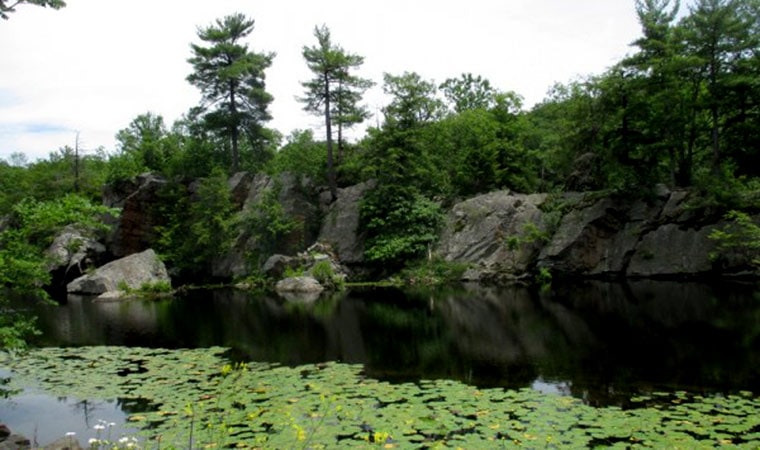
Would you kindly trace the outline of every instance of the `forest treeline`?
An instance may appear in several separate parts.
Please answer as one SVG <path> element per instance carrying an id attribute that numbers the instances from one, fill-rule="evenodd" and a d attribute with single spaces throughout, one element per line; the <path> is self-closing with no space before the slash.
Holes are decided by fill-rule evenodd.
<path id="1" fill-rule="evenodd" d="M 287 171 L 327 185 L 334 200 L 340 187 L 374 179 L 378 183 L 362 204 L 362 226 L 367 236 L 366 259 L 370 263 L 397 268 L 419 255 L 435 240 L 443 206 L 458 199 L 502 188 L 525 193 L 592 189 L 646 197 L 658 184 L 700 190 L 705 203 L 729 210 L 757 208 L 760 188 L 760 0 L 697 0 L 685 12 L 672 0 L 637 0 L 635 4 L 642 36 L 632 44 L 630 54 L 604 72 L 553 85 L 544 101 L 525 109 L 520 94 L 493 86 L 485 77 L 465 72 L 445 80 L 429 80 L 412 71 L 385 75 L 382 80 L 368 80 L 356 75 L 365 60 L 335 42 L 327 25 L 314 27 L 314 43 L 303 46 L 302 55 L 314 78 L 303 80 L 299 97 L 305 110 L 325 119 L 320 130 L 297 130 L 284 137 L 267 125 L 272 97 L 266 90 L 266 72 L 276 54 L 250 49 L 246 41 L 254 30 L 254 20 L 242 14 L 229 15 L 199 29 L 188 60 L 193 68 L 186 80 L 200 90 L 204 101 L 171 125 L 153 111 L 138 116 L 117 133 L 117 149 L 80 154 L 78 148 L 63 147 L 44 160 L 29 163 L 21 153 L 0 162 L 0 217 L 23 217 L 18 205 L 49 205 L 72 193 L 99 204 L 103 185 L 150 171 L 172 180 L 206 179 L 207 205 L 195 215 L 175 196 L 167 205 L 180 205 L 166 214 L 174 220 L 165 229 L 163 254 L 178 265 L 188 264 L 188 256 L 211 255 L 197 250 L 199 235 L 215 237 L 211 245 L 223 248 L 225 233 L 234 233 L 224 180 L 239 170 L 275 175 Z M 364 123 L 371 115 L 361 99 L 368 88 L 379 83 L 389 100 L 362 138 L 349 142 L 345 137 L 348 129 Z M 0 257 L 4 262 L 18 258 L 9 242 L 15 238 L 6 231 L 0 234 Z M 9 285 L 14 277 L 0 263 L 0 280 Z M 220 217 L 209 219 L 209 211 Z"/>
<path id="2" fill-rule="evenodd" d="M 204 102 L 169 127 L 160 115 L 150 112 L 139 116 L 118 133 L 116 151 L 79 155 L 79 183 L 83 192 L 97 196 L 101 184 L 152 170 L 170 177 L 205 177 L 218 170 L 230 173 L 239 170 L 274 173 L 286 170 L 307 174 L 328 184 L 333 176 L 338 186 L 373 178 L 413 187 L 427 197 L 455 198 L 502 188 L 525 192 L 577 189 L 641 190 L 661 182 L 671 186 L 726 190 L 749 184 L 760 172 L 758 163 L 760 80 L 758 17 L 760 7 L 757 0 L 699 0 L 678 20 L 678 4 L 667 0 L 639 0 L 635 3 L 643 34 L 632 46 L 632 53 L 603 73 L 554 85 L 543 101 L 526 111 L 518 93 L 498 89 L 481 76 L 464 73 L 442 81 L 425 79 L 416 73 L 386 74 L 382 80 L 365 80 L 354 74 L 365 59 L 335 44 L 326 26 L 315 28 L 316 45 L 303 47 L 303 56 L 315 78 L 303 82 L 302 100 L 306 110 L 325 117 L 325 130 L 298 130 L 285 137 L 266 127 L 272 97 L 266 90 L 265 73 L 276 54 L 251 50 L 244 41 L 254 29 L 254 21 L 240 14 L 226 17 L 199 31 L 199 43 L 191 43 L 193 70 L 186 79 L 201 90 Z M 26 164 L 22 154 L 3 162 L 1 212 L 27 195 L 41 199 L 74 190 L 74 149 L 65 146 L 42 161 Z M 361 100 L 365 89 L 379 82 L 390 100 L 382 109 L 382 117 L 356 142 L 345 141 L 345 130 L 371 117 Z M 732 201 L 733 192 L 713 192 L 722 201 Z"/>

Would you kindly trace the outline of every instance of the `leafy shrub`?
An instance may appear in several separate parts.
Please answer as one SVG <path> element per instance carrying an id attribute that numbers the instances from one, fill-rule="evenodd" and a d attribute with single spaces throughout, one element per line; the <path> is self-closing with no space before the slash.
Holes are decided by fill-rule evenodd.
<path id="1" fill-rule="evenodd" d="M 275 187 L 264 192 L 256 203 L 242 212 L 237 219 L 238 230 L 255 238 L 257 247 L 248 251 L 248 258 L 252 266 L 257 266 L 268 257 L 276 252 L 283 239 L 297 227 L 298 223 L 294 220 L 287 216 L 278 199 L 280 187 L 275 184 Z"/>
<path id="2" fill-rule="evenodd" d="M 361 221 L 363 229 L 367 234 L 365 246 L 365 256 L 367 261 L 391 270 L 396 270 L 404 266 L 407 262 L 418 258 L 425 254 L 438 237 L 438 231 L 443 219 L 443 213 L 440 206 L 412 189 L 386 185 L 377 188 L 368 194 L 361 206 Z"/>
<path id="3" fill-rule="evenodd" d="M 721 229 L 714 229 L 709 236 L 710 239 L 716 242 L 717 246 L 716 250 L 710 254 L 710 260 L 716 261 L 730 253 L 737 254 L 755 268 L 760 268 L 760 225 L 754 222 L 748 214 L 740 211 L 733 210 L 728 213 L 724 217 L 728 223 Z"/>
<path id="4" fill-rule="evenodd" d="M 310 270 L 312 276 L 322 285 L 329 288 L 340 288 L 343 286 L 344 282 L 343 278 L 335 273 L 333 266 L 329 260 L 322 260 L 317 262 Z"/>
<path id="5" fill-rule="evenodd" d="M 401 272 L 400 276 L 407 284 L 422 285 L 437 285 L 456 282 L 461 280 L 462 276 L 469 266 L 466 264 L 447 261 L 440 258 L 434 258 L 432 259 L 427 259 L 406 269 Z"/>
<path id="6" fill-rule="evenodd" d="M 321 260 L 314 265 L 311 270 L 312 275 L 315 279 L 321 283 L 330 283 L 335 275 L 335 273 L 330 262 L 326 260 Z"/>
<path id="7" fill-rule="evenodd" d="M 159 214 L 167 219 L 165 226 L 157 227 L 160 236 L 158 242 L 159 250 L 169 264 L 189 274 L 204 273 L 215 257 L 223 254 L 230 247 L 235 236 L 235 231 L 233 216 L 233 206 L 226 176 L 222 171 L 215 171 L 212 176 L 201 180 L 196 193 L 192 197 L 183 185 L 170 185 L 162 193 L 162 203 Z"/>
<path id="8" fill-rule="evenodd" d="M 50 274 L 47 267 L 49 262 L 43 252 L 53 241 L 56 234 L 66 226 L 74 226 L 86 233 L 91 233 L 108 228 L 102 221 L 102 217 L 108 213 L 116 215 L 114 210 L 94 204 L 84 197 L 71 194 L 60 199 L 43 202 L 31 199 L 25 199 L 14 206 L 8 224 L 0 233 L 0 318 L 0 346 L 9 346 L 14 347 L 23 345 L 24 339 L 34 334 L 34 326 L 32 321 L 9 309 L 8 297 L 33 297 L 47 299 L 48 295 L 43 289 L 50 281 Z"/>

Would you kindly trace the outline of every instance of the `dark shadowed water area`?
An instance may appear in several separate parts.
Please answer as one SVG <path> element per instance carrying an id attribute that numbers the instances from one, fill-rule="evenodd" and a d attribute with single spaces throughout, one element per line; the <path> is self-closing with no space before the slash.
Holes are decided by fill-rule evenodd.
<path id="1" fill-rule="evenodd" d="M 429 290 L 403 290 L 391 288 L 353 289 L 313 301 L 288 301 L 278 297 L 231 290 L 193 291 L 162 300 L 98 303 L 89 298 L 71 297 L 65 305 L 39 307 L 42 346 L 121 346 L 167 348 L 229 347 L 231 359 L 296 365 L 329 361 L 364 364 L 366 376 L 395 383 L 425 379 L 455 379 L 478 387 L 532 388 L 545 392 L 572 395 L 593 406 L 617 405 L 625 407 L 632 396 L 647 392 L 684 390 L 697 393 L 724 394 L 743 391 L 760 392 L 760 288 L 754 283 L 692 283 L 644 280 L 619 283 L 595 281 L 555 284 L 549 289 L 522 286 L 494 287 L 471 285 Z M 0 400 L 0 422 L 19 422 L 18 416 L 33 416 L 35 411 L 68 411 L 80 422 L 101 419 L 118 422 L 123 411 L 133 412 L 135 407 L 114 402 L 83 403 L 79 400 L 45 398 L 37 392 L 10 393 Z M 98 409 L 99 415 L 82 409 Z"/>

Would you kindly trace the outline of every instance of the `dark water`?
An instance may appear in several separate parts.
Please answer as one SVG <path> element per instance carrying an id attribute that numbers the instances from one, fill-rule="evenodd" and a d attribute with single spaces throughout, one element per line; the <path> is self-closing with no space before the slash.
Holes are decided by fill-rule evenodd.
<path id="1" fill-rule="evenodd" d="M 626 284 L 595 282 L 558 286 L 548 293 L 524 287 L 493 288 L 474 286 L 434 291 L 403 292 L 395 289 L 355 290 L 311 303 L 293 302 L 231 290 L 193 292 L 172 300 L 117 303 L 94 303 L 88 299 L 72 298 L 66 306 L 41 310 L 45 346 L 115 345 L 180 348 L 219 346 L 232 347 L 236 358 L 293 365 L 329 361 L 365 364 L 367 373 L 375 378 L 404 381 L 426 378 L 450 378 L 481 386 L 527 387 L 541 382 L 594 403 L 607 404 L 642 389 L 737 390 L 760 391 L 760 291 L 756 285 L 738 284 L 713 285 L 656 281 L 639 281 Z"/>
<path id="2" fill-rule="evenodd" d="M 531 388 L 576 396 L 593 405 L 624 405 L 632 394 L 661 390 L 685 390 L 708 393 L 745 391 L 760 392 L 760 287 L 755 284 L 705 284 L 638 280 L 627 284 L 598 282 L 557 285 L 547 291 L 523 287 L 499 287 L 465 286 L 456 289 L 404 292 L 394 289 L 353 290 L 313 302 L 299 302 L 229 290 L 191 292 L 170 300 L 96 304 L 89 299 L 71 298 L 66 306 L 41 308 L 42 346 L 116 345 L 179 348 L 230 346 L 234 358 L 294 365 L 326 361 L 364 363 L 368 376 L 391 381 L 413 381 L 425 378 L 451 378 L 482 387 Z M 0 400 L 0 422 L 4 406 Z"/>

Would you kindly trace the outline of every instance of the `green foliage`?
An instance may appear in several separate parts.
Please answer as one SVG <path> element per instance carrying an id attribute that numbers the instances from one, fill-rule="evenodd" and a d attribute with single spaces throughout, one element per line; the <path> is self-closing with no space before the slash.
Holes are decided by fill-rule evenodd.
<path id="1" fill-rule="evenodd" d="M 21 346 L 23 339 L 33 334 L 33 321 L 12 310 L 8 303 L 8 297 L 34 297 L 46 299 L 47 295 L 43 288 L 50 282 L 49 263 L 43 251 L 53 243 L 54 236 L 66 226 L 74 226 L 86 234 L 93 234 L 108 228 L 102 221 L 104 214 L 116 215 L 114 210 L 94 204 L 82 197 L 71 194 L 57 200 L 41 202 L 31 199 L 25 199 L 13 207 L 7 224 L 0 232 L 0 308 L 2 319 L 0 323 L 0 345 Z"/>
<path id="2" fill-rule="evenodd" d="M 546 288 L 550 287 L 552 280 L 552 275 L 550 269 L 546 267 L 540 267 L 538 271 L 535 276 L 536 283 L 540 285 L 542 289 L 546 289 Z"/>
<path id="3" fill-rule="evenodd" d="M 491 85 L 489 81 L 479 76 L 474 76 L 470 73 L 466 73 L 457 78 L 450 78 L 444 81 L 440 87 L 454 112 L 459 113 L 470 110 L 475 110 L 480 109 L 484 110 L 492 108 L 495 103 L 496 91 Z"/>
<path id="4" fill-rule="evenodd" d="M 747 262 L 756 269 L 760 269 L 760 224 L 756 223 L 749 214 L 741 211 L 733 210 L 726 214 L 724 218 L 728 223 L 722 228 L 716 228 L 710 233 L 709 238 L 716 242 L 716 250 L 710 254 L 711 260 L 716 261 L 720 259 L 728 257 L 733 254 Z"/>
<path id="5" fill-rule="evenodd" d="M 55 200 L 67 194 L 77 194 L 94 202 L 99 202 L 101 197 L 101 189 L 106 177 L 108 163 L 104 153 L 99 151 L 94 154 L 76 156 L 76 152 L 71 147 L 64 147 L 55 152 L 50 153 L 48 159 L 40 160 L 30 164 L 24 162 L 23 154 L 18 154 L 22 161 L 8 163 L 0 159 L 0 215 L 9 214 L 13 206 L 25 199 L 29 198 L 41 201 Z"/>
<path id="6" fill-rule="evenodd" d="M 315 279 L 321 282 L 330 282 L 335 275 L 334 271 L 331 264 L 329 260 L 323 260 L 317 262 L 311 270 L 311 272 Z"/>
<path id="7" fill-rule="evenodd" d="M 149 171 L 158 173 L 167 174 L 169 164 L 177 147 L 176 139 L 168 133 L 162 117 L 149 112 L 138 116 L 130 123 L 128 127 L 119 131 L 116 136 L 118 143 L 118 153 L 110 157 L 108 167 L 108 182 L 132 178 L 137 175 Z"/>
<path id="8" fill-rule="evenodd" d="M 414 72 L 406 72 L 401 75 L 384 74 L 384 80 L 383 89 L 384 93 L 392 97 L 391 101 L 383 110 L 385 117 L 386 127 L 402 130 L 408 130 L 441 119 L 446 113 L 445 103 L 437 96 L 438 88 L 433 81 L 425 80 L 418 74 Z"/>
<path id="9" fill-rule="evenodd" d="M 695 207 L 699 206 L 714 207 L 725 209 L 743 209 L 754 208 L 760 200 L 760 178 L 737 175 L 737 169 L 733 163 L 723 163 L 718 171 L 700 170 L 695 176 L 695 187 L 699 190 L 698 204 L 694 204 Z"/>
<path id="10" fill-rule="evenodd" d="M 373 85 L 372 81 L 359 77 L 352 73 L 363 65 L 364 58 L 358 55 L 346 52 L 342 47 L 333 43 L 330 31 L 325 24 L 314 29 L 314 36 L 317 40 L 317 45 L 312 47 L 304 47 L 302 54 L 313 75 L 312 79 L 301 84 L 305 90 L 305 96 L 299 99 L 304 105 L 305 111 L 324 117 L 326 140 L 326 176 L 333 201 L 337 197 L 336 164 L 333 148 L 333 125 L 337 126 L 338 145 L 337 160 L 342 160 L 343 138 L 343 130 L 364 121 L 369 115 L 367 109 L 359 104 L 365 91 Z"/>
<path id="11" fill-rule="evenodd" d="M 408 261 L 418 258 L 426 254 L 437 239 L 438 230 L 442 222 L 443 214 L 439 205 L 411 189 L 390 185 L 380 186 L 368 194 L 361 204 L 361 227 L 367 236 L 365 244 L 365 256 L 368 262 L 378 265 L 386 269 L 399 269 Z"/>
<path id="12" fill-rule="evenodd" d="M 531 139 L 531 145 L 544 150 L 546 165 L 553 184 L 576 190 L 610 189 L 635 193 L 659 183 L 680 186 L 692 186 L 696 177 L 708 172 L 717 177 L 728 165 L 737 167 L 736 175 L 758 176 L 757 152 L 760 135 L 755 130 L 760 113 L 757 48 L 758 10 L 756 2 L 737 0 L 702 0 L 695 2 L 686 14 L 679 14 L 678 3 L 667 0 L 640 0 L 636 5 L 643 36 L 634 43 L 638 50 L 603 74 L 556 87 L 550 98 L 537 106 L 530 114 L 533 123 L 539 127 Z M 594 164 L 581 165 L 575 162 L 592 155 Z"/>
<path id="13" fill-rule="evenodd" d="M 511 251 L 516 251 L 525 245 L 530 245 L 535 243 L 542 244 L 548 242 L 551 237 L 549 232 L 540 228 L 534 223 L 528 222 L 523 224 L 522 228 L 518 234 L 509 235 L 504 238 L 504 245 Z"/>
<path id="14" fill-rule="evenodd" d="M 310 270 L 311 275 L 324 287 L 334 289 L 340 289 L 344 287 L 345 281 L 342 277 L 337 275 L 334 270 L 332 263 L 328 260 L 321 260 L 316 262 Z"/>
<path id="15" fill-rule="evenodd" d="M 287 139 L 287 143 L 277 151 L 273 158 L 269 161 L 265 170 L 268 174 L 275 176 L 287 172 L 298 176 L 307 177 L 313 180 L 322 180 L 326 179 L 325 169 L 326 167 L 325 162 L 327 157 L 325 144 L 314 141 L 313 131 L 309 130 L 295 130 Z"/>
<path id="16" fill-rule="evenodd" d="M 186 78 L 189 82 L 200 89 L 204 100 L 202 108 L 214 106 L 213 110 L 205 112 L 203 119 L 204 126 L 208 129 L 219 133 L 228 139 L 232 171 L 237 172 L 240 167 L 240 145 L 241 137 L 247 137 L 252 147 L 256 148 L 262 137 L 263 123 L 271 119 L 268 108 L 273 98 L 265 89 L 265 70 L 270 66 L 275 55 L 271 53 L 258 53 L 251 50 L 242 42 L 254 29 L 254 20 L 248 18 L 243 14 L 237 13 L 216 20 L 214 24 L 198 30 L 198 38 L 209 46 L 190 44 L 194 55 L 187 61 L 193 66 L 193 72 Z"/>
<path id="17" fill-rule="evenodd" d="M 218 169 L 211 177 L 200 180 L 194 193 L 190 194 L 182 184 L 172 184 L 162 192 L 162 204 L 160 214 L 167 219 L 167 225 L 157 228 L 160 235 L 158 242 L 159 249 L 168 264 L 179 269 L 189 275 L 198 275 L 208 272 L 214 258 L 223 254 L 229 249 L 236 232 L 233 216 L 233 206 L 226 175 Z"/>
<path id="18" fill-rule="evenodd" d="M 296 221 L 287 216 L 279 200 L 280 186 L 276 185 L 271 189 L 265 190 L 253 205 L 249 206 L 238 215 L 237 222 L 237 229 L 246 234 L 255 238 L 256 248 L 248 249 L 248 258 L 252 266 L 258 267 L 270 256 L 278 251 L 281 246 L 285 245 L 283 239 L 299 225 Z"/>
<path id="19" fill-rule="evenodd" d="M 434 286 L 459 282 L 469 265 L 462 263 L 451 262 L 435 257 L 414 263 L 400 272 L 399 277 L 408 285 Z"/>
<path id="20" fill-rule="evenodd" d="M 137 288 L 130 288 L 125 281 L 120 281 L 117 285 L 118 289 L 129 295 L 144 296 L 151 296 L 171 293 L 173 290 L 171 282 L 162 280 L 160 281 L 146 282 Z"/>
<path id="21" fill-rule="evenodd" d="M 18 312 L 4 310 L 0 316 L 0 349 L 23 350 L 27 348 L 29 340 L 35 336 L 40 335 L 40 331 L 36 328 L 36 319 Z M 5 309 L 7 305 L 3 305 L 0 301 L 0 309 Z"/>

